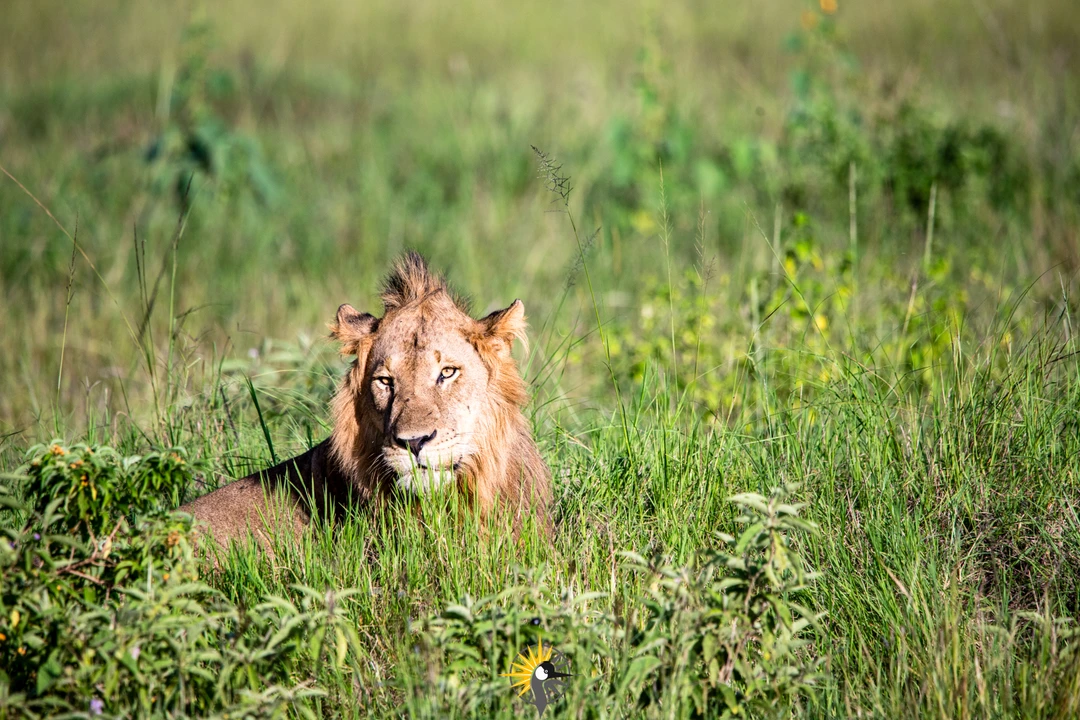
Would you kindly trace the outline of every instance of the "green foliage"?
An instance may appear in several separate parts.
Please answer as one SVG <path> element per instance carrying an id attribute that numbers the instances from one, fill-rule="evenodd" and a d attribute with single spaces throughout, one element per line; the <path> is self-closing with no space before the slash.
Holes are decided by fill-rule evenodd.
<path id="1" fill-rule="evenodd" d="M 663 375 L 702 415 L 721 421 L 761 402 L 764 390 L 799 408 L 813 403 L 834 379 L 874 367 L 874 381 L 917 398 L 949 384 L 956 342 L 985 341 L 1003 348 L 1015 336 L 1027 336 L 1034 327 L 1033 319 L 1005 313 L 977 325 L 969 321 L 973 305 L 1018 289 L 1000 286 L 979 267 L 968 269 L 968 283 L 956 283 L 952 257 L 942 250 L 926 269 L 913 268 L 907 277 L 888 267 L 872 266 L 857 272 L 852 249 L 829 251 L 817 224 L 808 214 L 796 211 L 782 227 L 782 243 L 766 269 L 747 274 L 737 286 L 727 277 L 713 278 L 711 268 L 690 267 L 670 284 L 650 274 L 640 288 L 641 305 L 615 322 L 609 333 L 614 374 L 622 384 L 640 387 L 651 368 L 662 368 Z M 1002 378 L 1008 369 L 1007 354 L 991 354 L 991 374 Z M 860 284 L 875 288 L 874 305 L 859 304 Z"/>
<path id="2" fill-rule="evenodd" d="M 26 477 L 22 492 L 33 501 L 32 511 L 39 516 L 53 515 L 57 524 L 68 522 L 72 526 L 64 529 L 85 540 L 109 534 L 120 520 L 144 515 L 152 511 L 175 508 L 180 504 L 191 483 L 193 469 L 189 468 L 182 448 L 123 458 L 110 447 L 94 448 L 81 444 L 68 448 L 55 443 L 32 447 L 27 454 Z"/>
<path id="3" fill-rule="evenodd" d="M 415 664 L 400 677 L 406 684 L 406 704 L 400 709 L 412 717 L 491 716 L 500 711 L 513 712 L 513 694 L 499 672 L 506 672 L 524 646 L 546 642 L 571 661 L 570 693 L 577 707 L 589 707 L 589 716 L 616 717 L 628 711 L 643 712 L 646 717 L 783 717 L 820 682 L 823 658 L 814 657 L 811 646 L 815 616 L 793 600 L 798 594 L 810 593 L 813 576 L 792 544 L 797 536 L 815 531 L 814 525 L 798 517 L 800 506 L 787 503 L 792 488 L 778 488 L 767 498 L 748 492 L 730 499 L 744 511 L 736 521 L 746 526 L 739 539 L 720 534 L 731 549 L 705 549 L 691 565 L 676 567 L 628 552 L 622 572 L 647 576 L 648 591 L 627 618 L 596 610 L 603 594 L 550 591 L 546 577 L 529 572 L 500 594 L 475 601 L 469 597 L 414 625 L 417 638 Z"/>
<path id="4" fill-rule="evenodd" d="M 855 182 L 866 203 L 884 202 L 910 223 L 925 222 L 932 189 L 948 194 L 959 222 L 971 223 L 982 217 L 976 208 L 1022 220 L 1031 201 L 1031 163 L 1016 139 L 989 122 L 975 123 L 966 118 L 941 119 L 930 109 L 910 97 L 890 98 L 868 106 L 863 77 L 831 18 L 814 16 L 788 41 L 799 60 L 793 74 L 796 102 L 785 123 L 778 151 L 786 176 L 782 191 L 787 202 L 799 208 L 822 204 L 829 196 L 845 198 L 850 184 Z"/>
<path id="5" fill-rule="evenodd" d="M 978 217 L 979 207 L 1020 219 L 1029 202 L 1031 168 L 1016 142 L 990 123 L 971 127 L 967 120 L 935 121 L 929 111 L 908 100 L 901 103 L 895 111 L 885 111 L 878 117 L 864 118 L 858 109 L 841 107 L 836 99 L 829 97 L 812 100 L 792 112 L 779 150 L 783 164 L 791 173 L 782 191 L 788 202 L 801 207 L 830 195 L 844 197 L 854 172 L 864 201 L 879 202 L 881 197 L 911 223 L 925 222 L 932 187 L 947 195 L 958 218 L 969 222 Z"/>
<path id="6" fill-rule="evenodd" d="M 783 717 L 820 682 L 823 659 L 812 656 L 812 624 L 820 618 L 794 601 L 814 577 L 791 544 L 798 535 L 816 531 L 815 525 L 797 517 L 801 506 L 788 503 L 792 488 L 776 488 L 768 498 L 748 492 L 731 498 L 743 511 L 736 522 L 746 526 L 738 540 L 722 533 L 721 538 L 731 548 L 704 551 L 695 569 L 659 567 L 633 555 L 633 567 L 653 578 L 645 604 L 644 627 L 631 638 L 631 668 L 637 670 L 634 687 L 641 687 L 638 704 L 669 716 L 674 707 L 676 716 Z"/>
<path id="7" fill-rule="evenodd" d="M 278 717 L 290 706 L 311 717 L 311 704 L 324 694 L 307 676 L 323 663 L 341 667 L 349 648 L 357 645 L 355 630 L 342 620 L 341 606 L 350 593 L 321 593 L 297 586 L 298 603 L 272 597 L 250 609 L 227 602 L 221 594 L 199 580 L 199 557 L 192 546 L 190 517 L 160 510 L 163 501 L 192 479 L 180 450 L 122 459 L 108 447 L 54 445 L 33 450 L 26 475 L 0 488 L 0 503 L 26 520 L 20 525 L 5 525 L 0 543 L 0 717 L 34 717 L 65 713 L 111 717 Z M 18 501 L 11 490 L 31 493 L 32 505 Z"/>
<path id="8" fill-rule="evenodd" d="M 791 57 L 792 102 L 775 136 L 744 132 L 710 133 L 703 108 L 689 108 L 673 79 L 671 64 L 655 22 L 648 24 L 633 76 L 634 106 L 614 114 L 606 127 L 602 177 L 585 189 L 585 215 L 600 217 L 612 242 L 625 235 L 663 235 L 665 229 L 652 210 L 659 174 L 666 175 L 666 210 L 673 226 L 691 226 L 704 208 L 727 220 L 718 224 L 721 233 L 736 234 L 741 229 L 734 219 L 749 207 L 770 213 L 778 199 L 790 214 L 839 215 L 848 212 L 849 192 L 854 189 L 862 212 L 888 216 L 902 231 L 925 230 L 931 193 L 939 195 L 936 223 L 973 242 L 1005 221 L 1028 228 L 1033 201 L 1056 204 L 1056 197 L 1035 198 L 1040 186 L 1031 155 L 1017 130 L 989 120 L 950 114 L 890 85 L 876 86 L 853 55 L 833 13 L 816 6 L 804 14 L 801 27 L 785 42 Z M 680 243 L 685 253 L 691 244 Z"/>
<path id="9" fill-rule="evenodd" d="M 613 117 L 609 124 L 606 137 L 611 158 L 605 183 L 595 189 L 606 197 L 601 201 L 594 196 L 593 202 L 604 215 L 606 221 L 623 230 L 651 225 L 648 208 L 651 203 L 653 179 L 659 166 L 664 165 L 682 181 L 673 183 L 674 188 L 688 188 L 686 174 L 693 169 L 689 162 L 693 145 L 697 139 L 693 126 L 677 108 L 671 81 L 671 69 L 662 52 L 655 23 L 651 23 L 646 34 L 646 42 L 637 54 L 637 65 L 633 80 L 637 106 L 633 111 Z"/>
<path id="10" fill-rule="evenodd" d="M 541 571 L 522 571 L 515 582 L 497 594 L 476 600 L 467 595 L 441 612 L 413 623 L 415 646 L 408 670 L 397 675 L 406 697 L 400 710 L 412 717 L 489 717 L 501 711 L 512 716 L 531 710 L 527 698 L 519 699 L 502 673 L 510 672 L 512 664 L 527 645 L 555 643 L 556 649 L 570 659 L 574 696 L 601 709 L 610 680 L 601 674 L 610 669 L 618 638 L 614 632 L 613 618 L 597 608 L 602 594 L 565 590 L 560 593 L 550 589 L 551 580 Z"/>
<path id="11" fill-rule="evenodd" d="M 206 22 L 193 22 L 185 28 L 181 64 L 165 110 L 165 121 L 159 134 L 147 148 L 145 158 L 150 167 L 151 187 L 159 194 L 171 189 L 179 208 L 185 212 L 189 209 L 193 193 L 199 189 L 196 179 L 215 179 L 222 195 L 243 198 L 248 193 L 261 204 L 272 202 L 278 194 L 277 184 L 256 140 L 234 129 L 216 110 L 214 102 L 224 100 L 235 91 L 236 80 L 228 71 L 210 66 L 210 57 L 214 47 L 212 26 Z"/>

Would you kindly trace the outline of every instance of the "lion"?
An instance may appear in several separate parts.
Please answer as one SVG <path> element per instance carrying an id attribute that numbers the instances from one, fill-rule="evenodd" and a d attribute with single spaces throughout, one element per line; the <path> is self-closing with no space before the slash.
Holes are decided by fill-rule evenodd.
<path id="1" fill-rule="evenodd" d="M 515 535 L 526 514 L 532 513 L 545 533 L 550 534 L 551 474 L 539 452 L 522 409 L 529 396 L 511 354 L 514 339 L 526 342 L 524 305 L 519 300 L 478 320 L 470 316 L 466 302 L 451 291 L 444 278 L 432 272 L 421 255 L 409 251 L 395 263 L 382 288 L 383 315 L 380 319 L 343 303 L 330 327 L 330 336 L 341 343 L 341 355 L 354 358 L 332 401 L 333 428 L 329 438 L 295 458 L 230 483 L 179 508 L 207 526 L 219 546 L 247 535 L 249 528 L 264 547 L 268 548 L 272 521 L 283 522 L 285 530 L 298 537 L 316 512 L 338 511 L 353 504 L 373 509 L 397 498 L 413 499 L 454 486 L 484 516 L 500 509 L 512 512 Z"/>

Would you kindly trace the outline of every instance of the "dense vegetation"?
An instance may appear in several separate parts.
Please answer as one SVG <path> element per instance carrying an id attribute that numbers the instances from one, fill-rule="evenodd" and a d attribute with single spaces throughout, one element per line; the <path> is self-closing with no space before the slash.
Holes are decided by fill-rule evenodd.
<path id="1" fill-rule="evenodd" d="M 574 673 L 552 717 L 1075 717 L 1080 711 L 1080 476 L 1080 386 L 1074 293 L 1080 260 L 1080 54 L 1080 12 L 1070 1 L 870 4 L 778 0 L 730 8 L 642 3 L 392 3 L 275 5 L 241 0 L 214 10 L 137 2 L 25 3 L 8 10 L 0 34 L 0 510 L 0 717 L 516 716 L 534 712 L 501 675 L 530 642 L 554 643 Z M 420 249 L 484 310 L 522 298 L 531 318 L 530 351 L 522 355 L 536 436 L 557 479 L 554 547 L 462 520 L 453 495 L 434 499 L 425 521 L 354 513 L 266 556 L 234 547 L 213 570 L 191 545 L 189 519 L 169 512 L 184 499 L 315 444 L 329 433 L 327 403 L 344 366 L 324 330 L 340 302 L 375 311 L 378 278 L 405 247 Z"/>

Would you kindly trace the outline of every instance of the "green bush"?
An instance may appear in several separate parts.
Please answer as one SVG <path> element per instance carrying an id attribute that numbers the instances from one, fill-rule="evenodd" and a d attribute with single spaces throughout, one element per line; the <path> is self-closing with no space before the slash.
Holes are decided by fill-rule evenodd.
<path id="1" fill-rule="evenodd" d="M 193 477 L 181 448 L 124 458 L 109 447 L 92 448 L 82 444 L 66 447 L 54 443 L 48 446 L 40 445 L 29 450 L 23 492 L 31 499 L 33 512 L 44 517 L 52 508 L 57 523 L 68 523 L 66 530 L 86 540 L 108 534 L 122 518 L 133 518 L 151 511 L 177 507 L 181 502 Z"/>
<path id="2" fill-rule="evenodd" d="M 214 179 L 217 191 L 229 199 L 252 199 L 261 205 L 273 202 L 278 194 L 277 182 L 258 142 L 253 138 L 237 130 L 215 107 L 235 91 L 236 82 L 231 72 L 211 66 L 210 55 L 214 47 L 214 31 L 208 23 L 193 22 L 186 27 L 183 34 L 182 61 L 168 100 L 166 120 L 145 152 L 150 188 L 160 197 L 171 191 L 179 209 L 184 213 L 190 209 L 193 194 L 198 191 L 203 179 Z"/>
<path id="3" fill-rule="evenodd" d="M 320 593 L 297 586 L 298 604 L 273 598 L 252 608 L 239 607 L 199 580 L 200 558 L 192 545 L 190 516 L 168 512 L 193 476 L 182 449 L 123 459 L 110 448 L 54 445 L 35 447 L 21 473 L 0 488 L 0 505 L 24 520 L 20 523 L 5 523 L 0 544 L 0 717 L 43 716 L 61 713 L 110 717 L 267 717 L 294 706 L 310 717 L 310 700 L 322 694 L 310 677 L 322 661 L 342 664 L 356 632 L 341 620 L 341 604 L 349 593 Z M 19 501 L 17 494 L 30 496 L 30 503 Z"/>
<path id="4" fill-rule="evenodd" d="M 744 511 L 736 521 L 747 526 L 738 539 L 721 535 L 730 548 L 703 552 L 697 570 L 654 567 L 640 557 L 633 558 L 635 569 L 652 574 L 644 627 L 631 637 L 632 669 L 636 668 L 641 689 L 639 704 L 657 709 L 679 707 L 678 716 L 783 717 L 801 697 L 811 693 L 821 677 L 822 660 L 807 652 L 816 615 L 794 602 L 814 576 L 791 544 L 795 536 L 816 531 L 815 526 L 797 517 L 801 506 L 788 503 L 791 488 L 776 488 L 768 499 L 750 492 L 732 498 Z"/>
<path id="5" fill-rule="evenodd" d="M 816 616 L 795 602 L 815 578 L 793 546 L 798 536 L 817 531 L 814 525 L 798 517 L 800 506 L 788 501 L 792 488 L 778 488 L 767 498 L 749 492 L 730 499 L 743 510 L 737 521 L 746 526 L 740 537 L 717 536 L 727 548 L 705 550 L 688 566 L 674 567 L 658 559 L 651 560 L 626 552 L 623 573 L 644 573 L 650 580 L 645 602 L 622 618 L 597 610 L 599 593 L 552 592 L 543 574 L 526 573 L 516 585 L 499 594 L 476 601 L 467 597 L 438 615 L 416 623 L 416 665 L 401 673 L 406 699 L 401 711 L 413 717 L 490 716 L 500 711 L 513 714 L 516 700 L 503 676 L 525 644 L 548 643 L 570 661 L 571 677 L 565 695 L 573 697 L 572 705 L 589 708 L 587 716 L 622 716 L 628 712 L 644 712 L 646 717 L 782 717 L 812 692 L 822 677 L 823 660 L 810 650 Z"/>

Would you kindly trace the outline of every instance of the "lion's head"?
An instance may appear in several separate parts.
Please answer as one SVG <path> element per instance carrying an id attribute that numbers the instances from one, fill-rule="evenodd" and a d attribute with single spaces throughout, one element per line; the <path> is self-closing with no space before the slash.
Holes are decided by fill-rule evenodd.
<path id="1" fill-rule="evenodd" d="M 423 493 L 454 484 L 487 509 L 498 499 L 546 504 L 550 495 L 549 473 L 536 450 L 527 421 L 520 411 L 528 396 L 510 352 L 514 339 L 524 340 L 525 318 L 521 301 L 478 320 L 470 317 L 462 300 L 453 295 L 443 279 L 433 274 L 419 255 L 409 252 L 396 264 L 385 283 L 382 295 L 384 313 L 381 319 L 342 304 L 330 334 L 342 343 L 342 353 L 356 357 L 334 400 L 333 456 L 356 487 L 368 494 Z"/>

